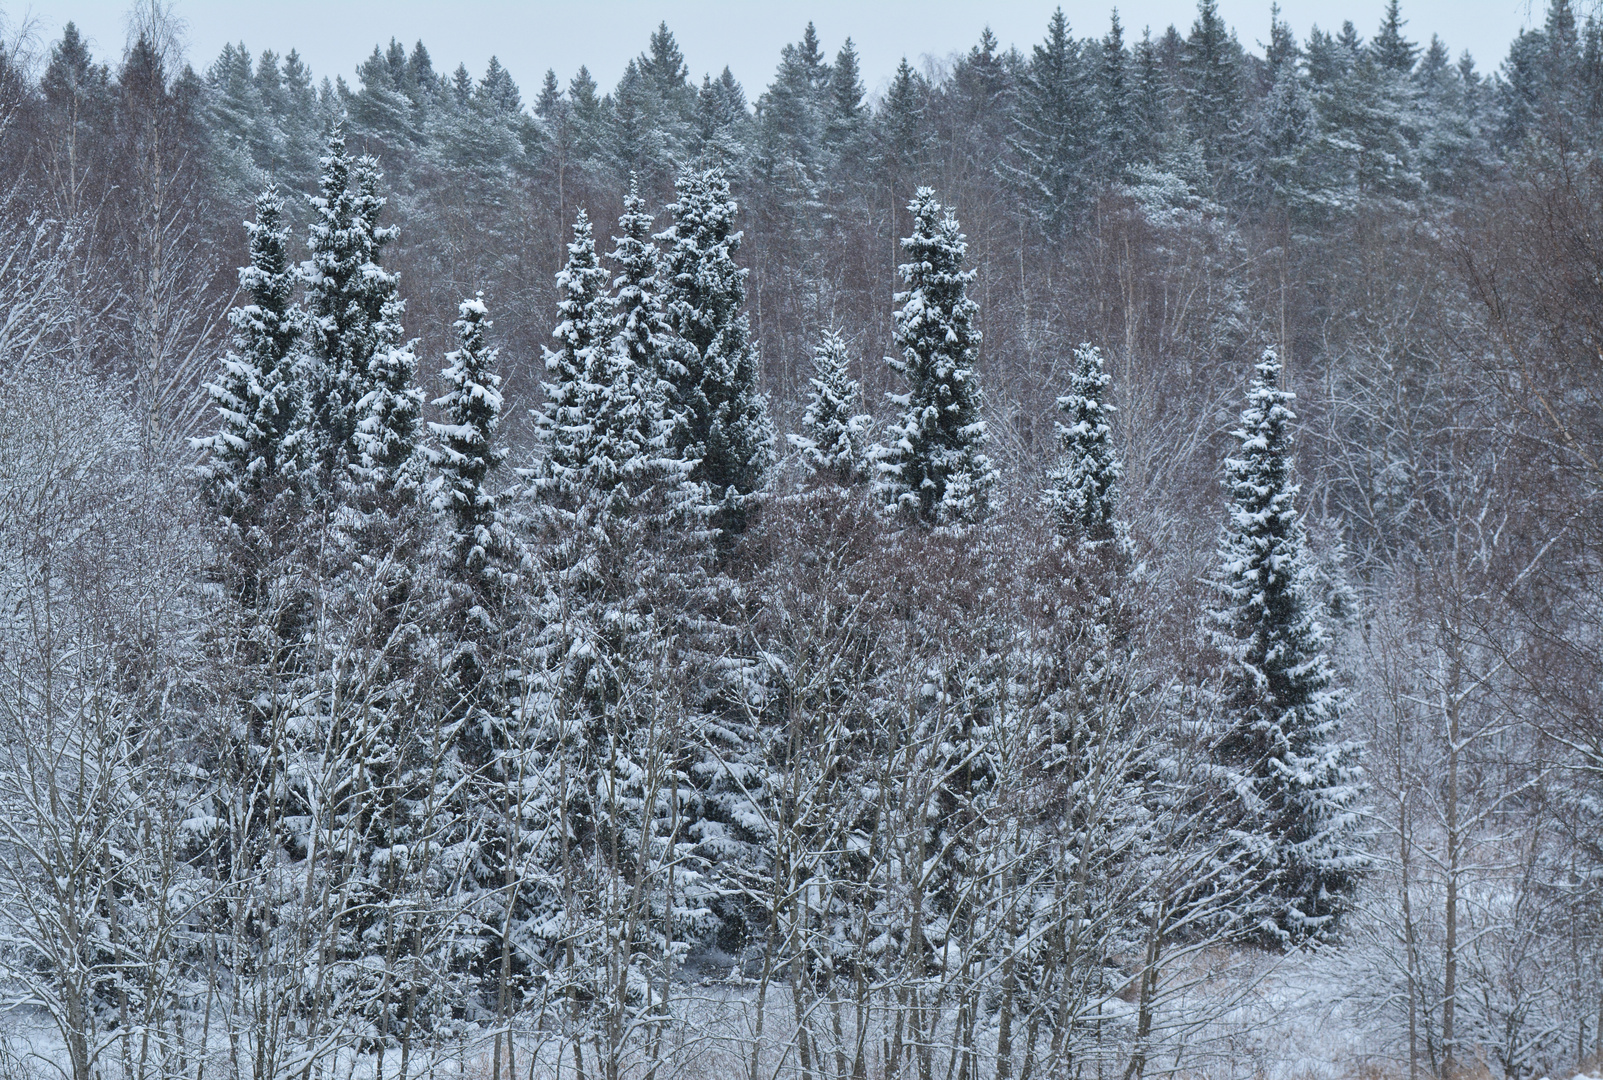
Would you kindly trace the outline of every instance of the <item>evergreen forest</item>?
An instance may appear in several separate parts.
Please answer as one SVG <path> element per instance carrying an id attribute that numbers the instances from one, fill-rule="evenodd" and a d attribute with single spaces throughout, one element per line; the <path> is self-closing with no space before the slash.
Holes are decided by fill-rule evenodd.
<path id="1" fill-rule="evenodd" d="M 96 54 L 71 22 L 53 38 L 11 21 L 0 52 L 0 1080 L 1144 1080 L 1532 1080 L 1603 1072 L 1603 12 L 1553 0 L 1499 57 L 1471 58 L 1385 0 L 1301 38 L 1270 4 L 1261 26 L 1231 27 L 1203 0 L 1188 26 L 1077 25 L 1043 6 L 1038 40 L 905 60 L 871 92 L 853 44 L 799 25 L 764 88 L 690 68 L 668 23 L 638 26 L 642 49 L 610 88 L 581 66 L 522 87 L 497 59 L 479 74 L 391 37 L 345 73 L 311 71 L 288 39 L 190 56 L 172 8 L 137 6 L 122 50 Z"/>

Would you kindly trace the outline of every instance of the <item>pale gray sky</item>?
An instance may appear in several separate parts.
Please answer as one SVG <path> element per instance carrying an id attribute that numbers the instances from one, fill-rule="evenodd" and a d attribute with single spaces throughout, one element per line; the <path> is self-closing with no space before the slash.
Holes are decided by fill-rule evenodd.
<path id="1" fill-rule="evenodd" d="M 753 97 L 769 81 L 783 43 L 797 39 L 809 18 L 814 22 L 831 57 L 848 34 L 858 47 L 869 89 L 882 87 L 904 53 L 917 65 L 924 56 L 940 59 L 972 45 L 987 24 L 1003 44 L 1027 48 L 1042 37 L 1054 0 L 768 0 L 572 0 L 568 2 L 463 0 L 445 3 L 416 0 L 261 0 L 253 3 L 176 0 L 176 13 L 186 22 L 189 57 L 203 71 L 226 41 L 243 41 L 251 51 L 299 49 L 318 77 L 342 74 L 348 79 L 375 42 L 424 40 L 438 70 L 449 71 L 463 60 L 476 76 L 496 54 L 531 100 L 547 68 L 554 68 L 563 82 L 585 63 L 605 89 L 614 84 L 629 58 L 641 52 L 658 21 L 666 19 L 683 49 L 695 80 L 728 64 Z M 1438 32 L 1456 55 L 1468 48 L 1482 71 L 1494 71 L 1520 27 L 1542 18 L 1541 1 L 1491 0 L 1403 0 L 1408 35 L 1421 42 Z M 127 0 L 0 0 L 8 27 L 32 18 L 41 41 L 53 40 L 67 21 L 76 21 L 101 58 L 115 58 L 124 46 Z M 1282 0 L 1283 16 L 1303 39 L 1314 24 L 1333 31 L 1349 18 L 1366 38 L 1380 22 L 1384 0 Z M 1186 32 L 1195 16 L 1195 0 L 1126 0 L 1118 6 L 1129 36 L 1138 37 L 1143 25 L 1158 33 L 1171 22 Z M 1220 11 L 1250 50 L 1267 37 L 1269 0 L 1219 0 Z M 1077 36 L 1105 33 L 1111 3 L 1065 0 L 1062 6 Z"/>

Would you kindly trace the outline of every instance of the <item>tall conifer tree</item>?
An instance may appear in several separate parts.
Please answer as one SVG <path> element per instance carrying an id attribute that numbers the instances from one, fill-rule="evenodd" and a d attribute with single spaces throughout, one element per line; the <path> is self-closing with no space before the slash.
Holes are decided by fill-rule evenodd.
<path id="1" fill-rule="evenodd" d="M 1016 175 L 1024 191 L 1026 202 L 1039 224 L 1051 235 L 1059 235 L 1073 218 L 1083 193 L 1096 125 L 1096 104 L 1088 91 L 1079 48 L 1060 7 L 1050 20 L 1045 41 L 1036 45 L 1023 79 L 1020 104 L 1016 114 L 1017 130 L 1011 142 L 1020 160 Z"/>
<path id="2" fill-rule="evenodd" d="M 983 398 L 974 367 L 981 334 L 972 326 L 978 306 L 965 294 L 975 272 L 962 269 L 967 243 L 953 214 L 938 202 L 932 188 L 919 188 L 908 208 L 913 217 L 913 233 L 901 242 L 910 259 L 899 268 L 908 291 L 896 294 L 901 306 L 895 314 L 894 339 L 902 355 L 886 361 L 908 380 L 908 393 L 891 397 L 905 412 L 893 430 L 894 442 L 875 451 L 881 490 L 892 504 L 914 513 L 926 523 L 946 525 L 976 521 L 985 515 L 996 473 L 983 450 L 989 436 L 982 416 Z"/>
<path id="3" fill-rule="evenodd" d="M 611 306 L 612 338 L 606 348 L 593 349 L 586 377 L 584 412 L 589 433 L 590 484 L 606 492 L 624 486 L 628 497 L 640 494 L 646 486 L 661 481 L 677 491 L 688 469 L 667 454 L 668 419 L 665 404 L 677 366 L 671 353 L 673 341 L 662 292 L 659 252 L 651 236 L 652 219 L 632 177 L 610 260 L 617 269 Z M 627 498 L 617 506 L 621 511 L 628 503 Z"/>
<path id="4" fill-rule="evenodd" d="M 493 584 L 511 546 L 499 496 L 491 490 L 490 479 L 508 452 L 496 442 L 503 402 L 496 366 L 497 350 L 488 345 L 487 334 L 492 325 L 482 294 L 461 302 L 455 327 L 459 338 L 458 348 L 445 356 L 447 367 L 440 373 L 448 391 L 432 403 L 443 411 L 444 421 L 428 424 L 441 446 L 435 457 L 440 476 L 434 499 L 435 509 L 447 516 L 450 531 L 449 576 L 479 590 Z"/>
<path id="5" fill-rule="evenodd" d="M 586 377 L 595 351 L 609 349 L 612 336 L 611 303 L 608 291 L 608 275 L 597 258 L 591 224 L 585 211 L 580 210 L 575 220 L 567 263 L 556 276 L 561 320 L 553 332 L 559 348 L 545 351 L 545 366 L 550 379 L 544 385 L 546 397 L 537 419 L 546 454 L 544 483 L 560 493 L 571 493 L 582 481 L 582 475 L 588 464 L 587 421 L 584 411 Z"/>
<path id="6" fill-rule="evenodd" d="M 220 505 L 229 513 L 237 512 L 243 501 L 292 470 L 297 449 L 296 422 L 301 388 L 292 365 L 300 327 L 292 299 L 296 276 L 287 255 L 288 231 L 282 220 L 283 202 L 275 187 L 269 187 L 256 200 L 256 222 L 246 224 L 250 239 L 250 264 L 240 270 L 240 284 L 251 302 L 229 312 L 233 348 L 224 359 L 221 379 L 207 388 L 224 423 L 216 435 L 196 442 L 209 451 L 205 471 Z"/>
<path id="7" fill-rule="evenodd" d="M 672 375 L 674 422 L 670 447 L 682 460 L 695 462 L 689 479 L 706 485 L 715 510 L 714 524 L 729 534 L 745 528 L 750 497 L 761 485 L 772 459 L 774 438 L 765 396 L 758 387 L 757 349 L 750 339 L 745 307 L 745 271 L 733 262 L 742 235 L 732 227 L 737 208 L 722 170 L 682 171 L 677 182 L 673 225 L 663 236 L 670 245 L 665 265 L 667 313 L 678 338 Z"/>
<path id="8" fill-rule="evenodd" d="M 1260 869 L 1269 936 L 1295 941 L 1332 935 L 1366 864 L 1357 832 L 1361 775 L 1352 745 L 1339 740 L 1344 695 L 1336 684 L 1326 634 L 1318 619 L 1318 586 L 1292 478 L 1292 392 L 1279 388 L 1283 368 L 1272 348 L 1259 361 L 1239 430 L 1240 453 L 1225 462 L 1231 513 L 1221 545 L 1216 585 L 1225 603 L 1213 613 L 1217 640 L 1228 659 L 1224 729 L 1216 751 L 1243 797 L 1238 839 Z"/>
<path id="9" fill-rule="evenodd" d="M 399 318 L 405 305 L 398 295 L 398 277 L 379 266 L 382 248 L 395 238 L 397 230 L 377 222 L 386 200 L 378 193 L 382 174 L 375 159 L 369 156 L 353 159 L 347 153 L 343 134 L 336 130 L 321 161 L 320 194 L 311 199 L 314 215 L 309 231 L 309 260 L 303 264 L 310 349 L 308 385 L 312 448 L 317 465 L 327 473 L 362 467 L 363 445 L 358 435 L 375 381 L 396 382 L 387 352 L 402 345 Z M 390 446 L 380 455 L 387 461 L 399 447 Z"/>
<path id="10" fill-rule="evenodd" d="M 1240 127 L 1240 86 L 1241 48 L 1232 36 L 1217 9 L 1216 0 L 1198 0 L 1198 16 L 1186 41 L 1181 60 L 1185 83 L 1185 118 L 1191 133 L 1201 144 L 1210 167 L 1221 170 L 1235 151 L 1234 143 Z"/>

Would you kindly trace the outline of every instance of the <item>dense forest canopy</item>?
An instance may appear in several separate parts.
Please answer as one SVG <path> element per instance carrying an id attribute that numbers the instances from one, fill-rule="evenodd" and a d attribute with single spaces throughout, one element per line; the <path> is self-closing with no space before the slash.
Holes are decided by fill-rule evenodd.
<path id="1" fill-rule="evenodd" d="M 1299 41 L 1274 6 L 1255 50 L 1203 0 L 1189 28 L 1076 27 L 1043 10 L 1041 40 L 901 66 L 870 96 L 851 40 L 824 43 L 809 23 L 750 95 L 727 69 L 694 77 L 665 22 L 610 89 L 583 68 L 521 89 L 504 67 L 437 69 L 425 43 L 379 42 L 350 79 L 311 72 L 293 49 L 185 57 L 170 10 L 140 6 L 121 54 L 95 57 L 77 30 L 0 47 L 0 1004 L 0 1069 L 80 1080 L 442 1075 L 973 1079 L 1110 1075 L 1531 1077 L 1603 1065 L 1603 432 L 1603 20 L 1557 0 L 1491 71 L 1410 29 L 1397 0 Z"/>

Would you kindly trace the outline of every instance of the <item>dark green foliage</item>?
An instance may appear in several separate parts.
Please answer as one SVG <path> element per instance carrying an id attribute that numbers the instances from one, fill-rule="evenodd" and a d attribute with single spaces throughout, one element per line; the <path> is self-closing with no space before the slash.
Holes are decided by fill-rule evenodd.
<path id="1" fill-rule="evenodd" d="M 902 415 L 890 431 L 891 442 L 875 451 L 880 491 L 891 505 L 930 525 L 959 526 L 981 520 L 989 510 L 989 493 L 997 477 L 984 451 L 988 436 L 975 364 L 980 336 L 973 324 L 978 307 L 966 294 L 975 274 L 963 268 L 966 241 L 949 209 L 941 206 L 931 188 L 919 188 L 908 208 L 913 218 L 913 233 L 901 242 L 908 261 L 899 268 L 907 290 L 896 295 L 901 304 L 895 315 L 895 341 L 902 355 L 886 359 L 891 368 L 906 378 L 907 394 L 892 396 Z"/>
<path id="2" fill-rule="evenodd" d="M 292 299 L 297 276 L 287 254 L 288 231 L 283 221 L 283 202 L 275 187 L 267 189 L 256 200 L 256 222 L 248 224 L 251 263 L 240 270 L 240 284 L 250 302 L 228 313 L 234 333 L 231 352 L 224 358 L 221 379 L 208 387 L 223 422 L 220 432 L 208 439 L 196 441 L 209 452 L 204 470 L 219 504 L 231 517 L 243 513 L 254 495 L 282 484 L 296 469 L 299 450 L 297 425 L 302 387 L 293 363 L 301 326 Z"/>
<path id="3" fill-rule="evenodd" d="M 742 235 L 732 227 L 736 206 L 722 171 L 683 171 L 677 180 L 672 226 L 663 236 L 669 245 L 663 268 L 667 316 L 678 339 L 673 355 L 670 448 L 683 462 L 693 462 L 690 481 L 705 485 L 716 511 L 714 523 L 728 534 L 743 530 L 753 494 L 759 489 L 772 459 L 774 437 L 767 413 L 766 400 L 758 386 L 757 358 L 744 309 L 746 272 L 733 261 Z"/>
<path id="4" fill-rule="evenodd" d="M 1241 845 L 1256 868 L 1268 906 L 1264 934 L 1295 942 L 1334 936 L 1367 861 L 1362 849 L 1357 808 L 1363 773 L 1354 766 L 1356 749 L 1339 738 L 1345 695 L 1336 683 L 1326 635 L 1319 619 L 1319 593 L 1292 477 L 1292 393 L 1280 388 L 1282 365 L 1271 349 L 1258 364 L 1238 431 L 1239 455 L 1225 461 L 1231 514 L 1221 543 L 1216 585 L 1225 603 L 1214 614 L 1218 642 L 1227 659 L 1223 729 L 1214 751 L 1243 795 L 1238 827 Z"/>

